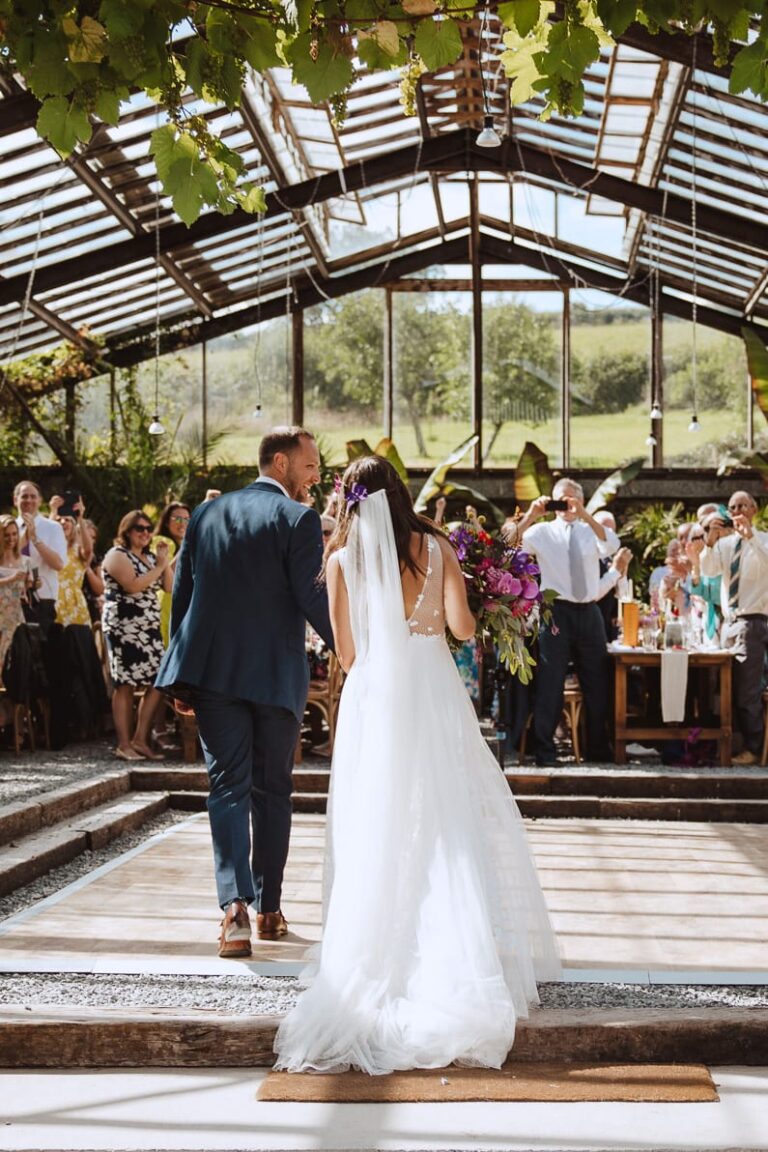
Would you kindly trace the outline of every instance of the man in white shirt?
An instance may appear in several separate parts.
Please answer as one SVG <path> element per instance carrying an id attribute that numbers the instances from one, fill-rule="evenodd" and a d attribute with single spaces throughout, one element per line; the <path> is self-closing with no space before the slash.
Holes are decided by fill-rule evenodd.
<path id="1" fill-rule="evenodd" d="M 743 751 L 731 760 L 735 765 L 752 765 L 760 762 L 764 730 L 762 697 L 763 669 L 768 647 L 768 533 L 757 531 L 752 525 L 758 506 L 750 493 L 738 490 L 729 499 L 728 510 L 733 529 L 721 516 L 710 516 L 706 522 L 703 545 L 695 541 L 701 551 L 701 574 L 710 577 L 721 576 L 721 601 L 724 619 L 731 630 L 735 624 L 743 634 L 744 659 L 736 658 L 733 665 L 733 694 L 737 719 L 744 741 Z"/>
<path id="2" fill-rule="evenodd" d="M 29 480 L 23 480 L 15 486 L 13 497 L 18 516 L 16 521 L 20 532 L 20 544 L 22 553 L 30 557 L 32 567 L 37 570 L 39 606 L 37 621 L 45 632 L 55 620 L 59 581 L 58 573 L 64 566 L 67 556 L 67 546 L 63 530 L 60 524 L 41 515 L 39 511 L 43 495 L 37 484 Z"/>
<path id="3" fill-rule="evenodd" d="M 534 721 L 536 764 L 552 767 L 555 763 L 554 734 L 562 713 L 564 684 L 570 660 L 574 662 L 583 694 L 587 729 L 587 758 L 601 762 L 610 758 L 607 736 L 608 666 L 605 629 L 601 612 L 597 602 L 601 594 L 600 559 L 615 554 L 620 542 L 614 530 L 595 519 L 584 507 L 582 488 L 575 480 L 563 478 L 555 485 L 551 500 L 565 502 L 565 508 L 556 511 L 554 522 L 535 523 L 547 514 L 550 497 L 542 496 L 532 503 L 519 525 L 523 548 L 535 555 L 541 571 L 541 587 L 560 593 L 554 603 L 552 623 L 541 628 L 539 639 L 539 657 L 535 680 Z"/>

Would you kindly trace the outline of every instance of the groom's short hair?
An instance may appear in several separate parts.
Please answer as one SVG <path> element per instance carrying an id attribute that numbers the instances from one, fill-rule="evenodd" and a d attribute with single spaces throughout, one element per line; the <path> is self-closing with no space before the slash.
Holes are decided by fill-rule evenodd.
<path id="1" fill-rule="evenodd" d="M 299 426 L 279 426 L 274 428 L 262 438 L 259 449 L 259 467 L 262 471 L 271 465 L 276 454 L 280 453 L 289 454 L 298 448 L 303 438 L 314 440 L 312 433 Z"/>

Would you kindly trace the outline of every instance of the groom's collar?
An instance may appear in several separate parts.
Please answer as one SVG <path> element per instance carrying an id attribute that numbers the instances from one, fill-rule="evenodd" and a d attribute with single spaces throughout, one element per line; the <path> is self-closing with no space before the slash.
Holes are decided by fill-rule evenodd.
<path id="1" fill-rule="evenodd" d="M 290 495 L 283 485 L 277 480 L 271 477 L 264 475 L 260 475 L 255 482 L 258 483 L 267 483 L 276 487 L 288 498 L 291 499 Z"/>

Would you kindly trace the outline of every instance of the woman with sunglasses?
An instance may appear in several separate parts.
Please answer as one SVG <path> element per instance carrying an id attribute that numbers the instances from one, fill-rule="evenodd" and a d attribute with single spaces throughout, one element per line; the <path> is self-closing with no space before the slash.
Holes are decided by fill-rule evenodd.
<path id="1" fill-rule="evenodd" d="M 113 546 L 104 558 L 103 566 L 105 597 L 102 626 L 113 684 L 112 710 L 118 742 L 115 755 L 122 760 L 164 759 L 162 755 L 153 751 L 149 744 L 154 716 L 164 698 L 152 685 L 164 653 L 160 624 L 160 605 L 156 594 L 158 585 L 171 592 L 170 557 L 167 543 L 158 540 L 154 554 L 148 549 L 154 527 L 142 510 L 133 510 L 122 517 Z M 135 688 L 145 687 L 133 736 L 133 697 Z"/>
<path id="2" fill-rule="evenodd" d="M 167 544 L 170 562 L 171 582 L 175 573 L 175 558 L 180 550 L 191 514 L 189 506 L 181 502 L 171 501 L 163 510 L 152 540 L 152 551 L 156 553 L 157 546 L 161 541 Z M 157 592 L 161 610 L 161 630 L 164 646 L 168 647 L 169 639 L 172 595 L 161 586 Z"/>

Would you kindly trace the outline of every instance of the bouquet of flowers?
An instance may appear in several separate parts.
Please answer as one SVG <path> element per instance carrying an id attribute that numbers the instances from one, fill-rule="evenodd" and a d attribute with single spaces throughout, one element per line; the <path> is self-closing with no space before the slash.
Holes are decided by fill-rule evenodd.
<path id="1" fill-rule="evenodd" d="M 525 640 L 536 637 L 542 619 L 547 619 L 551 613 L 549 605 L 556 594 L 550 591 L 542 592 L 538 580 L 540 569 L 531 556 L 516 545 L 486 531 L 481 517 L 477 516 L 472 508 L 468 508 L 465 521 L 451 530 L 448 535 L 455 548 L 465 579 L 470 607 L 477 619 L 477 636 L 480 641 L 490 638 L 497 647 L 500 661 L 524 683 L 530 682 L 534 661 Z"/>

